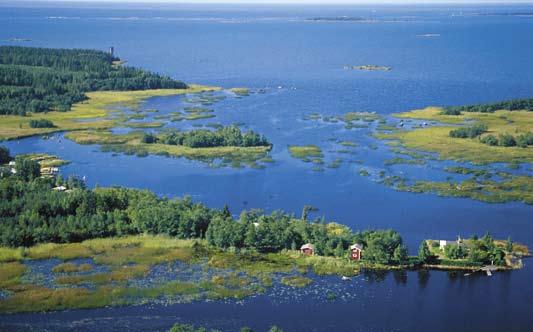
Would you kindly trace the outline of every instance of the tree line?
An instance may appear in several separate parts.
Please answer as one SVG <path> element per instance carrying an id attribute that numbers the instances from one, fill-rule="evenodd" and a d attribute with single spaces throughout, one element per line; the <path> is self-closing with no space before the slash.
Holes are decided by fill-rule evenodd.
<path id="1" fill-rule="evenodd" d="M 305 243 L 313 243 L 317 254 L 329 256 L 347 257 L 349 245 L 360 242 L 365 248 L 365 260 L 389 265 L 407 260 L 407 250 L 400 235 L 394 230 L 376 230 L 353 233 L 348 227 L 333 223 L 327 223 L 322 219 L 308 220 L 308 213 L 304 210 L 301 217 L 279 211 L 266 214 L 259 210 L 243 211 L 238 218 L 234 218 L 227 207 L 221 210 L 209 208 L 200 203 L 195 203 L 188 197 L 181 199 L 162 198 L 150 191 L 116 187 L 87 189 L 82 181 L 72 177 L 66 180 L 59 177 L 40 177 L 38 162 L 18 156 L 16 160 L 16 175 L 4 171 L 0 180 L 0 244 L 13 247 L 34 245 L 38 243 L 55 242 L 62 243 L 83 241 L 91 238 L 141 234 L 163 234 L 186 239 L 191 238 L 206 239 L 210 245 L 223 249 L 252 250 L 264 253 L 275 252 L 285 249 L 298 249 Z M 65 186 L 69 191 L 53 190 L 59 185 Z"/>
<path id="2" fill-rule="evenodd" d="M 363 245 L 363 259 L 368 262 L 388 265 L 399 264 L 440 264 L 436 256 L 432 255 L 429 245 L 439 247 L 438 241 L 423 241 L 415 258 L 409 257 L 407 248 L 400 234 L 393 230 L 370 230 L 355 232 L 343 225 L 327 222 L 322 218 L 309 219 L 310 208 L 305 206 L 300 217 L 281 211 L 275 211 L 269 214 L 254 209 L 242 211 L 235 219 L 226 205 L 223 210 L 210 208 L 202 204 L 193 202 L 190 197 L 175 199 L 160 197 L 151 191 L 116 187 L 88 189 L 83 181 L 75 177 L 64 179 L 60 176 L 44 178 L 40 176 L 40 168 L 38 163 L 23 156 L 16 156 L 15 175 L 0 166 L 0 245 L 15 247 L 51 242 L 60 243 L 78 242 L 93 238 L 142 234 L 162 234 L 185 239 L 203 239 L 216 248 L 274 253 L 285 249 L 298 250 L 305 243 L 312 243 L 316 254 L 347 258 L 349 247 L 356 243 Z M 468 246 L 454 245 L 446 246 L 444 254 L 453 264 L 458 260 L 465 265 L 494 263 L 504 265 L 504 251 L 496 246 L 493 239 L 487 234 L 482 238 L 472 237 L 468 242 Z M 11 160 L 8 149 L 0 146 L 0 164 Z M 508 240 L 507 251 L 512 253 L 512 242 Z M 67 191 L 55 190 L 59 186 L 65 186 Z"/>
<path id="3" fill-rule="evenodd" d="M 44 112 L 52 110 L 63 111 L 69 111 L 72 104 L 86 99 L 85 93 L 90 91 L 113 90 L 123 91 L 168 88 L 187 89 L 186 84 L 166 76 L 127 66 L 113 65 L 119 59 L 108 53 L 96 50 L 74 49 L 58 49 L 4 46 L 0 46 L 0 114 L 24 115 L 28 112 Z"/>
<path id="4" fill-rule="evenodd" d="M 518 99 L 503 101 L 495 103 L 481 104 L 468 105 L 460 106 L 451 106 L 444 109 L 442 113 L 446 115 L 459 115 L 463 112 L 471 112 L 492 113 L 498 110 L 507 110 L 511 111 L 522 110 L 533 111 L 533 98 L 528 98 L 526 99 Z"/>
<path id="5" fill-rule="evenodd" d="M 184 132 L 172 132 L 157 136 L 151 133 L 145 133 L 141 139 L 142 142 L 149 144 L 156 143 L 172 145 L 179 145 L 194 148 L 214 147 L 225 146 L 245 147 L 260 146 L 269 146 L 271 145 L 267 138 L 252 131 L 242 132 L 238 126 L 226 126 L 213 131 L 202 129 L 195 130 Z"/>

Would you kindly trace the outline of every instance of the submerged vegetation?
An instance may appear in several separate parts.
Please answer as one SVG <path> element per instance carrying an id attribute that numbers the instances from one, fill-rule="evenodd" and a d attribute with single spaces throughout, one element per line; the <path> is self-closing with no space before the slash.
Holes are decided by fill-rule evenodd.
<path id="1" fill-rule="evenodd" d="M 322 160 L 323 156 L 322 150 L 318 146 L 314 145 L 305 145 L 301 146 L 294 145 L 287 147 L 292 157 L 299 159 L 305 162 L 311 162 L 315 160 Z"/>

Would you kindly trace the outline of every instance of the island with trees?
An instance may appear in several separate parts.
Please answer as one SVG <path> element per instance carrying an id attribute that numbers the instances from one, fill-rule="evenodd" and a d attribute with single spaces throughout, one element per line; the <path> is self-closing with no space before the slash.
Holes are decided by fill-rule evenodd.
<path id="1" fill-rule="evenodd" d="M 440 159 L 471 163 L 489 168 L 494 164 L 507 164 L 508 168 L 515 169 L 522 163 L 533 163 L 533 118 L 530 105 L 532 99 L 521 99 L 489 104 L 447 107 L 429 107 L 393 115 L 392 121 L 396 121 L 396 125 L 374 133 L 374 137 L 398 144 L 414 158 L 404 160 L 410 163 L 425 164 L 427 157 L 420 153 L 437 153 Z M 397 176 L 383 176 L 383 181 L 398 190 L 418 193 L 425 192 L 433 192 L 442 196 L 467 197 L 487 202 L 495 203 L 517 201 L 533 204 L 533 182 L 530 175 L 526 173 L 515 174 L 509 171 L 495 170 L 478 174 L 473 169 L 471 172 L 461 173 L 472 177 L 458 181 L 440 181 L 422 180 L 411 182 Z"/>
<path id="2" fill-rule="evenodd" d="M 80 144 L 97 144 L 102 145 L 103 150 L 145 156 L 151 154 L 172 157 L 183 157 L 213 164 L 219 159 L 221 166 L 240 167 L 244 164 L 254 168 L 262 168 L 261 162 L 265 161 L 272 146 L 267 138 L 252 131 L 242 132 L 238 126 L 223 126 L 215 130 L 197 129 L 188 131 L 164 130 L 158 133 L 139 131 L 133 131 L 126 134 L 115 134 L 107 130 L 72 131 L 64 136 Z"/>
<path id="3" fill-rule="evenodd" d="M 239 299 L 264 292 L 271 287 L 304 288 L 322 275 L 336 275 L 348 278 L 368 269 L 417 269 L 434 268 L 479 271 L 521 268 L 520 259 L 529 254 L 527 247 L 508 241 L 497 241 L 488 235 L 459 243 L 447 242 L 440 252 L 433 240 L 423 241 L 417 256 L 410 256 L 400 234 L 393 230 L 369 230 L 355 232 L 343 225 L 309 217 L 310 207 L 305 207 L 301 216 L 278 211 L 268 214 L 258 210 L 243 211 L 236 219 L 227 207 L 220 210 L 207 207 L 188 198 L 174 199 L 160 197 L 149 191 L 117 187 L 88 189 L 82 179 L 71 177 L 64 179 L 59 175 L 41 176 L 39 162 L 25 156 L 11 157 L 7 149 L 0 147 L 3 169 L 15 168 L 16 172 L 1 172 L 0 185 L 0 287 L 3 295 L 0 301 L 0 312 L 23 312 L 102 307 L 112 305 L 126 305 L 149 301 L 184 302 L 208 299 Z M 31 277 L 30 261 L 33 266 L 44 264 L 53 282 L 43 282 Z M 151 271 L 163 266 L 169 271 L 156 280 L 147 277 Z M 191 270 L 190 274 L 175 274 L 182 269 Z"/>

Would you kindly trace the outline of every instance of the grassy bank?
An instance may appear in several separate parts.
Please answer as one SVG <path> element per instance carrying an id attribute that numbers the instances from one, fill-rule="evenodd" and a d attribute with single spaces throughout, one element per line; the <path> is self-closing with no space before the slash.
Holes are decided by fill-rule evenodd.
<path id="1" fill-rule="evenodd" d="M 104 145 L 106 150 L 143 156 L 148 155 L 159 155 L 177 157 L 184 157 L 190 159 L 212 162 L 217 159 L 222 159 L 222 164 L 229 164 L 236 167 L 240 167 L 242 163 L 252 166 L 256 165 L 256 162 L 266 157 L 272 147 L 266 146 L 243 147 L 233 146 L 223 146 L 215 147 L 195 148 L 179 145 L 175 145 L 152 143 L 148 144 L 142 142 L 143 132 L 131 132 L 127 134 L 116 135 L 107 130 L 86 130 L 82 131 L 74 131 L 66 134 L 65 137 L 74 141 L 79 144 L 95 144 Z"/>
<path id="2" fill-rule="evenodd" d="M 197 93 L 208 91 L 218 90 L 219 88 L 196 85 L 190 85 L 188 89 L 166 89 L 134 91 L 105 91 L 91 92 L 87 93 L 88 100 L 73 105 L 72 110 L 65 112 L 58 112 L 56 111 L 36 114 L 30 113 L 26 116 L 6 115 L 0 115 L 0 139 L 15 139 L 35 135 L 61 131 L 67 131 L 89 129 L 109 129 L 116 125 L 118 120 L 108 119 L 111 112 L 110 107 L 119 105 L 130 107 L 135 107 L 142 101 L 151 97 Z M 29 124 L 32 119 L 43 119 L 51 121 L 55 127 L 51 128 L 31 128 Z"/>
<path id="3" fill-rule="evenodd" d="M 468 161 L 476 164 L 503 163 L 516 163 L 533 162 L 533 148 L 492 146 L 482 143 L 480 139 L 487 135 L 511 134 L 515 135 L 533 131 L 533 117 L 530 111 L 508 111 L 502 110 L 491 113 L 482 113 L 470 112 L 457 115 L 445 115 L 442 108 L 433 107 L 393 115 L 401 119 L 409 119 L 435 121 L 443 124 L 443 126 L 435 126 L 375 134 L 380 139 L 398 139 L 406 148 L 438 153 L 441 159 L 450 159 L 460 161 Z M 488 125 L 488 130 L 478 138 L 470 139 L 450 137 L 449 132 L 463 124 L 482 123 Z"/>

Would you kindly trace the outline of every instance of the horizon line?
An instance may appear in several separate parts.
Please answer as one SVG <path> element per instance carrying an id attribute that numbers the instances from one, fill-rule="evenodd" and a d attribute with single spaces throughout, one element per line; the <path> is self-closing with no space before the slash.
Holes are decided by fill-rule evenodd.
<path id="1" fill-rule="evenodd" d="M 144 4 L 155 5 L 159 4 L 164 5 L 174 4 L 189 5 L 214 4 L 221 5 L 234 5 L 238 4 L 245 5 L 317 5 L 321 6 L 344 5 L 443 5 L 447 4 L 454 5 L 492 5 L 533 4 L 533 0 L 437 0 L 336 0 L 326 3 L 322 0 L 158 0 L 154 1 L 146 0 L 21 0 L 0 0 L 0 5 L 9 3 L 16 4 L 46 3 L 50 4 L 57 3 L 71 3 L 114 4 Z"/>

